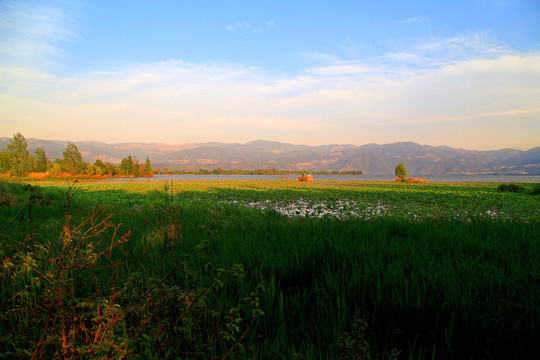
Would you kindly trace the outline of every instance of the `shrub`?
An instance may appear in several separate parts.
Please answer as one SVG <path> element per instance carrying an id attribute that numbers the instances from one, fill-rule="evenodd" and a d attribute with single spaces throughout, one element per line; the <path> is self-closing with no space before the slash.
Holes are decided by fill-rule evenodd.
<path id="1" fill-rule="evenodd" d="M 498 187 L 498 191 L 501 192 L 512 192 L 514 193 L 522 190 L 521 186 L 516 184 L 511 183 L 509 184 L 500 184 Z"/>
<path id="2" fill-rule="evenodd" d="M 415 178 L 409 177 L 404 181 L 415 183 L 425 183 L 427 182 L 426 179 L 420 178 Z"/>
<path id="3" fill-rule="evenodd" d="M 221 269 L 207 262 L 208 243 L 204 242 L 196 246 L 192 254 L 184 255 L 166 275 L 156 278 L 143 276 L 135 271 L 125 274 L 127 265 L 137 260 L 129 259 L 125 245 L 130 239 L 130 230 L 122 234 L 121 225 L 113 222 L 114 213 L 111 208 L 100 206 L 94 209 L 86 216 L 73 218 L 69 211 L 69 203 L 73 197 L 71 186 L 65 194 L 65 211 L 63 224 L 53 221 L 58 226 L 49 237 L 31 233 L 21 241 L 5 237 L 0 252 L 2 287 L 0 326 L 0 358 L 46 358 L 57 359 L 100 358 L 117 359 L 130 358 L 159 359 L 163 358 L 220 359 L 249 350 L 243 345 L 262 313 L 259 304 L 263 288 L 259 286 L 245 298 L 235 301 L 225 308 L 213 304 L 214 295 L 231 279 L 245 276 L 243 266 L 236 264 Z M 28 201 L 28 209 L 40 197 L 38 188 L 26 186 L 31 195 Z M 10 200 L 17 199 L 10 193 L 3 191 Z"/>
<path id="4" fill-rule="evenodd" d="M 532 193 L 534 195 L 540 194 L 540 183 L 536 183 L 538 184 L 534 184 L 534 185 Z"/>
<path id="5" fill-rule="evenodd" d="M 17 202 L 17 198 L 11 193 L 4 190 L 0 188 L 0 206 L 12 206 L 16 204 Z"/>
<path id="6" fill-rule="evenodd" d="M 11 206 L 16 205 L 18 201 L 22 199 L 24 195 L 23 194 L 25 191 L 25 186 L 18 182 L 10 181 L 0 181 L 0 206 Z"/>

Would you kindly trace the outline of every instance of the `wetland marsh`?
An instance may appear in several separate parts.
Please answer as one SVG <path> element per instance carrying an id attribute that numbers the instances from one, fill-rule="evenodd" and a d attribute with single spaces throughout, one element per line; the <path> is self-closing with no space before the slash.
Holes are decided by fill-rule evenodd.
<path id="1" fill-rule="evenodd" d="M 172 182 L 79 182 L 1 183 L 2 280 L 0 348 L 3 357 L 39 353 L 57 358 L 106 356 L 113 358 L 358 359 L 521 359 L 535 349 L 540 330 L 540 195 L 533 195 L 536 184 L 520 184 L 519 192 L 500 192 L 497 183 L 457 183 L 419 184 L 328 180 L 304 183 L 269 180 L 180 180 Z M 71 336 L 60 336 L 64 328 Z"/>

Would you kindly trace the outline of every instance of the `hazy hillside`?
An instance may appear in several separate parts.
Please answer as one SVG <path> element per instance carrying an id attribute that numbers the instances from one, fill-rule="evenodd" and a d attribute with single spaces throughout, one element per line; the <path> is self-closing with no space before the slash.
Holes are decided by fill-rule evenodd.
<path id="1" fill-rule="evenodd" d="M 136 143 L 108 144 L 99 142 L 75 142 L 86 162 L 94 162 L 97 158 L 117 164 L 127 155 L 136 156 L 141 162 L 148 156 L 155 168 L 167 168 L 171 170 L 190 170 L 222 168 L 227 169 L 242 169 L 273 168 L 281 170 L 333 171 L 348 170 L 362 170 L 364 174 L 392 174 L 397 163 L 403 162 L 410 174 L 453 174 L 476 173 L 523 174 L 540 174 L 540 147 L 524 151 L 512 149 L 505 149 L 489 151 L 478 151 L 439 146 L 422 145 L 411 142 L 402 142 L 389 144 L 345 145 L 329 145 L 317 146 L 297 145 L 270 141 L 259 140 L 242 144 L 208 143 L 175 145 Z M 27 139 L 29 150 L 33 153 L 38 145 L 44 148 L 49 159 L 61 158 L 67 141 Z M 12 138 L 0 138 L 0 146 L 5 147 Z"/>

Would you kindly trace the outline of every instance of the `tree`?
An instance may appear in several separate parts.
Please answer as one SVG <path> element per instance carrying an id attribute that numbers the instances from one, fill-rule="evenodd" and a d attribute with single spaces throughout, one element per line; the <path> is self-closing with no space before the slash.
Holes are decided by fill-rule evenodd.
<path id="1" fill-rule="evenodd" d="M 399 178 L 402 182 L 403 180 L 407 174 L 407 172 L 403 163 L 400 163 L 396 166 L 395 171 L 395 176 Z"/>
<path id="2" fill-rule="evenodd" d="M 136 167 L 136 173 L 132 174 L 136 177 L 139 177 L 144 176 L 145 172 L 145 164 L 137 164 Z"/>
<path id="3" fill-rule="evenodd" d="M 49 161 L 46 156 L 45 150 L 41 147 L 37 147 L 35 151 L 33 159 L 33 170 L 37 172 L 45 172 L 47 169 L 47 165 Z"/>
<path id="4" fill-rule="evenodd" d="M 105 169 L 98 166 L 93 165 L 95 175 L 101 176 L 103 173 L 103 169 Z"/>
<path id="5" fill-rule="evenodd" d="M 5 173 L 9 171 L 11 166 L 11 153 L 7 148 L 5 149 L 1 149 L 0 152 L 0 173 Z"/>
<path id="6" fill-rule="evenodd" d="M 86 164 L 83 159 L 82 156 L 77 147 L 74 143 L 69 142 L 66 148 L 63 153 L 63 159 L 64 165 L 67 171 L 71 173 L 72 175 L 76 175 L 84 172 L 86 168 Z"/>
<path id="7" fill-rule="evenodd" d="M 102 169 L 100 170 L 104 170 L 106 166 L 101 159 L 97 158 L 99 159 L 96 159 L 93 165 L 95 166 L 93 167 L 98 167 Z"/>
<path id="8" fill-rule="evenodd" d="M 7 150 L 11 153 L 10 170 L 11 174 L 17 176 L 23 176 L 27 174 L 30 170 L 32 159 L 30 154 L 27 148 L 27 144 L 26 140 L 22 134 L 19 132 L 14 134 L 13 138 L 7 146 Z"/>
<path id="9" fill-rule="evenodd" d="M 93 165 L 89 164 L 86 164 L 85 169 L 85 174 L 89 176 L 91 176 L 95 174 L 95 170 Z"/>
<path id="10" fill-rule="evenodd" d="M 123 158 L 121 162 L 119 167 L 122 174 L 127 175 L 131 175 L 137 177 L 139 174 L 139 166 L 137 158 L 134 156 L 128 155 L 127 157 Z"/>
<path id="11" fill-rule="evenodd" d="M 146 158 L 144 170 L 145 174 L 150 175 L 152 171 L 150 160 L 148 156 Z"/>
<path id="12" fill-rule="evenodd" d="M 110 177 L 117 175 L 119 172 L 119 168 L 108 162 L 106 162 L 103 170 L 102 173 L 108 176 L 112 176 Z"/>
<path id="13" fill-rule="evenodd" d="M 125 175 L 130 175 L 132 172 L 134 163 L 132 158 L 131 155 L 127 155 L 129 156 L 123 158 L 120 163 L 119 168 L 122 174 Z"/>
<path id="14" fill-rule="evenodd" d="M 53 176 L 59 176 L 62 172 L 62 170 L 61 163 L 57 161 L 49 165 L 48 170 L 51 174 Z"/>
<path id="15" fill-rule="evenodd" d="M 135 177 L 139 177 L 140 173 L 140 168 L 139 163 L 135 155 L 132 157 L 133 161 L 133 166 L 131 174 L 132 175 Z"/>

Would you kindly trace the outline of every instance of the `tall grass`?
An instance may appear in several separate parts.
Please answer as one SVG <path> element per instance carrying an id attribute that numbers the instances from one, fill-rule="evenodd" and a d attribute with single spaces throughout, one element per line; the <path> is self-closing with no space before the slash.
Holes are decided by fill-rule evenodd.
<path id="1" fill-rule="evenodd" d="M 294 354 L 316 353 L 321 358 L 337 357 L 336 348 L 338 336 L 349 328 L 357 317 L 368 323 L 374 354 L 388 354 L 394 348 L 415 356 L 420 352 L 436 353 L 438 358 L 511 358 L 532 349 L 535 336 L 539 335 L 539 283 L 540 267 L 535 259 L 540 253 L 538 223 L 526 224 L 483 220 L 471 223 L 428 221 L 413 223 L 388 218 L 369 221 L 340 221 L 328 219 L 309 221 L 290 221 L 267 213 L 265 225 L 246 228 L 241 219 L 236 223 L 226 216 L 227 226 L 223 226 L 213 238 L 216 262 L 229 261 L 243 263 L 254 282 L 262 282 L 268 289 L 263 308 L 266 314 L 264 328 L 267 339 L 274 339 L 269 348 L 281 354 L 281 358 L 291 358 Z M 268 350 L 261 347 L 261 357 Z"/>
<path id="2" fill-rule="evenodd" d="M 540 222 L 481 218 L 464 221 L 440 218 L 415 221 L 390 216 L 368 220 L 354 219 L 290 219 L 270 210 L 262 211 L 204 199 L 195 193 L 188 198 L 174 195 L 168 190 L 146 194 L 107 190 L 74 194 L 69 210 L 74 218 L 86 214 L 95 204 L 88 198 L 111 203 L 110 211 L 115 213 L 115 223 L 131 233 L 130 240 L 122 246 L 130 259 L 115 276 L 118 284 L 133 281 L 134 277 L 159 279 L 166 275 L 184 259 L 194 268 L 208 262 L 219 268 L 242 263 L 246 274 L 225 284 L 205 300 L 205 306 L 218 312 L 233 308 L 261 284 L 265 290 L 261 295 L 260 307 L 265 315 L 244 338 L 246 349 L 234 358 L 265 359 L 335 359 L 346 358 L 399 359 L 520 359 L 535 351 L 540 330 Z M 14 185 L 3 185 L 3 191 L 18 199 L 16 204 L 0 207 L 3 242 L 22 241 L 30 231 L 39 239 L 54 238 L 61 227 L 65 209 L 62 191 L 48 188 L 25 188 Z M 201 243 L 206 244 L 204 259 L 184 256 Z M 175 272 L 166 279 L 170 285 L 187 281 L 182 272 Z M 111 273 L 105 270 L 96 273 L 98 283 L 106 284 Z M 5 300 L 13 295 L 8 283 L 3 281 L 1 297 Z M 32 203 L 31 215 L 28 206 L 31 193 L 40 197 Z M 78 290 L 82 293 L 93 291 L 90 287 Z M 7 336 L 4 330 L 0 330 L 0 338 Z M 354 352 L 361 344 L 363 353 Z M 355 327 L 359 322 L 367 327 Z"/>

